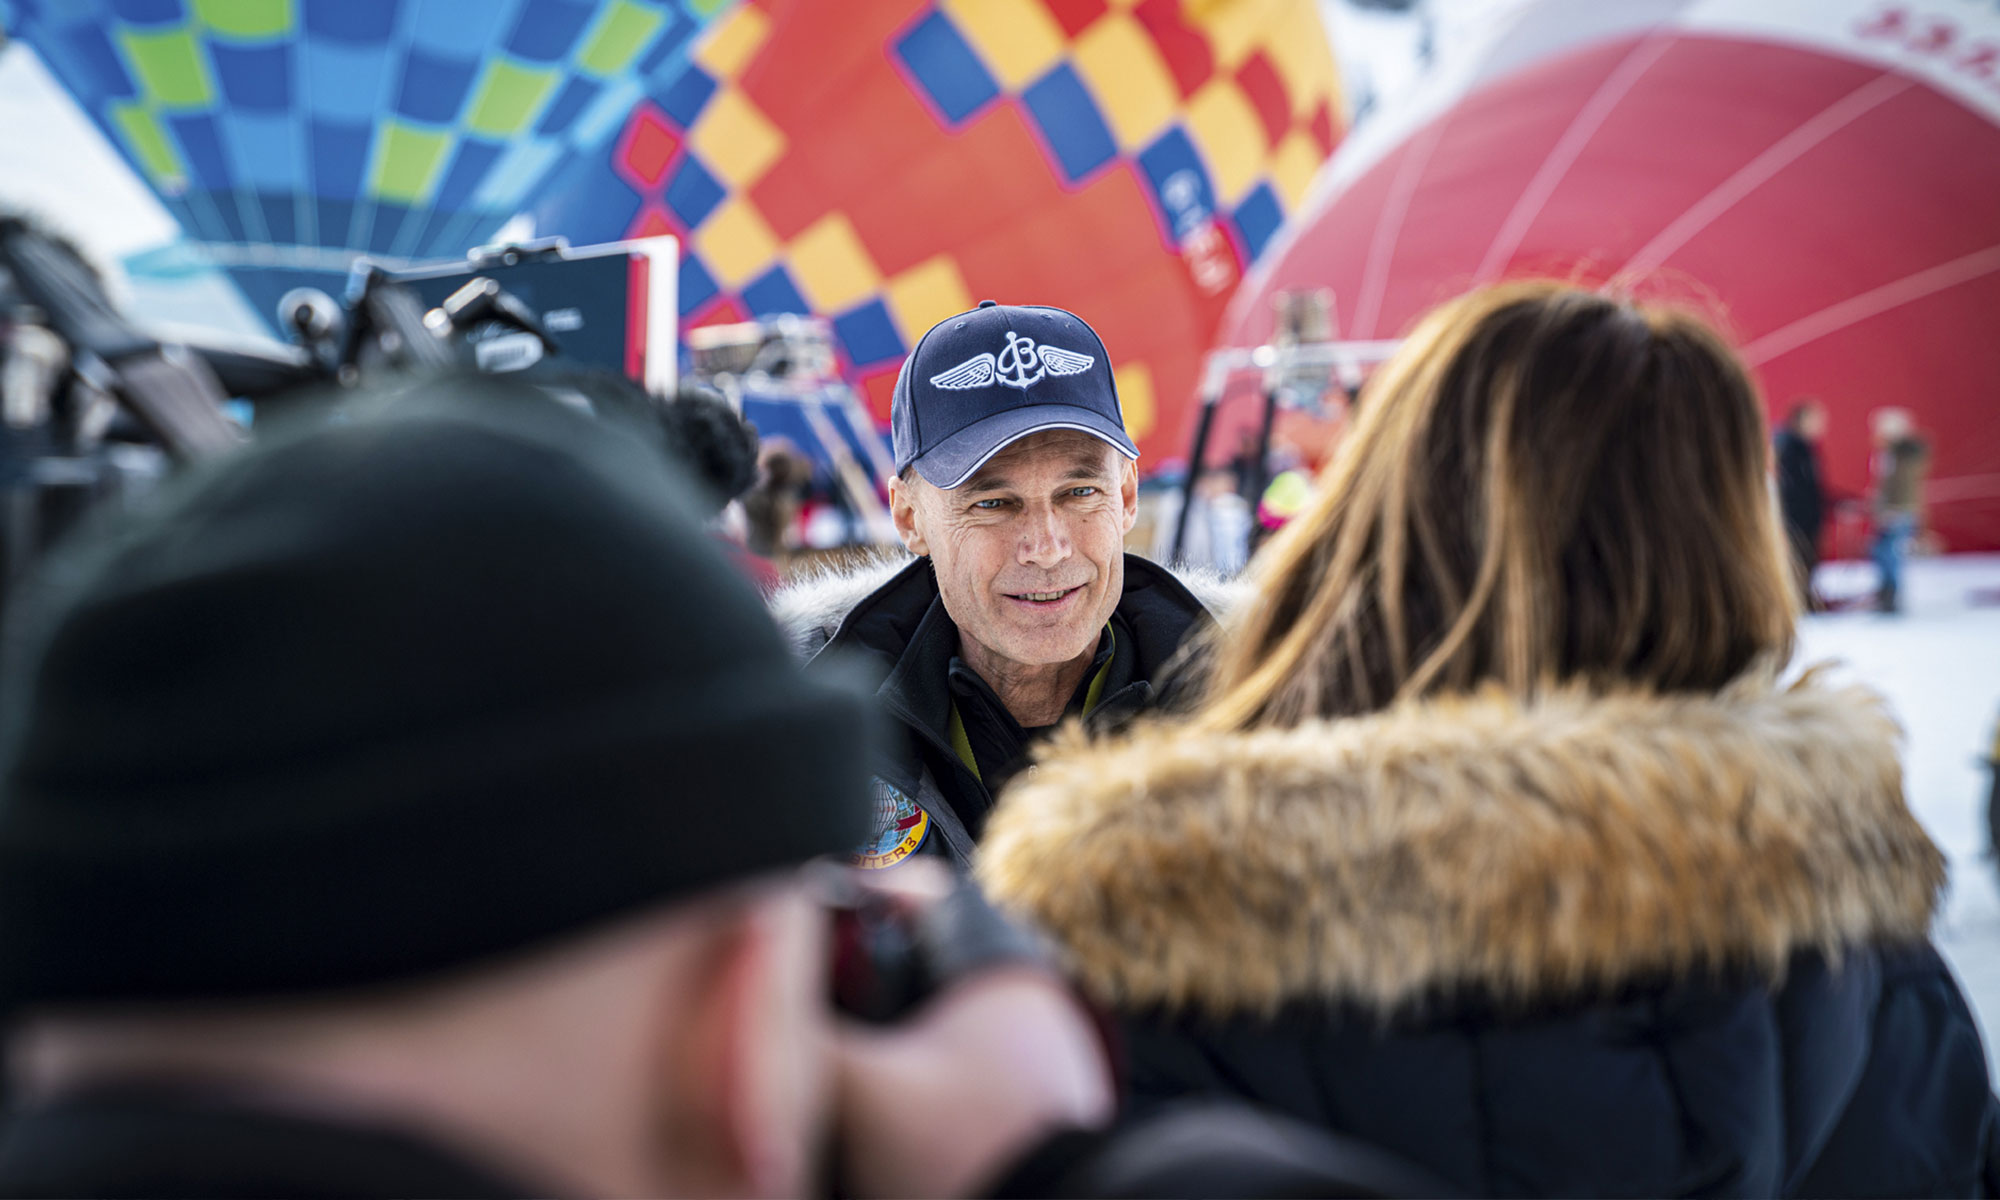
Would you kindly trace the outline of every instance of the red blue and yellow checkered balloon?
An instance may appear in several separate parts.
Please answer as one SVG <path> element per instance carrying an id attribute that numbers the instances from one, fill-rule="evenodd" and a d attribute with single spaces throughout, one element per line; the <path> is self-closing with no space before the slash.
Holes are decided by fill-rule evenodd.
<path id="1" fill-rule="evenodd" d="M 1314 0 L 0 0 L 0 21 L 35 49 L 171 211 L 267 315 L 277 295 L 302 282 L 337 288 L 354 255 L 406 261 L 461 255 L 523 210 L 577 244 L 672 231 L 682 236 L 681 315 L 688 326 L 787 311 L 829 316 L 853 374 L 883 414 L 896 365 L 927 325 L 982 298 L 1066 305 L 1089 318 L 1111 348 L 1129 422 L 1142 447 L 1159 454 L 1179 445 L 1184 407 L 1228 296 L 1298 202 L 1340 133 L 1336 75 Z"/>
<path id="2" fill-rule="evenodd" d="M 684 70 L 637 105 L 603 157 L 572 161 L 536 205 L 539 231 L 587 241 L 670 232 L 685 239 L 680 284 L 683 323 L 697 325 L 790 311 L 829 316 L 851 369 L 883 416 L 896 368 L 927 326 L 984 298 L 1068 306 L 1092 321 L 1111 350 L 1129 425 L 1144 449 L 1163 455 L 1179 450 L 1199 366 L 1230 293 L 1302 198 L 1341 130 L 1335 66 L 1312 0 L 750 0 L 725 11 L 696 41 Z"/>

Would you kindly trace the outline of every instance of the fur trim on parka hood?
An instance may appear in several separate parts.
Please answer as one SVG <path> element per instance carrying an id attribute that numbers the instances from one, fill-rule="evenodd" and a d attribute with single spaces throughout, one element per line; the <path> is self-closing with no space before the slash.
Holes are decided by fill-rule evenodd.
<path id="1" fill-rule="evenodd" d="M 832 637 L 849 611 L 906 567 L 913 557 L 895 550 L 867 554 L 850 563 L 838 565 L 818 563 L 804 567 L 768 598 L 767 608 L 797 657 L 810 658 Z"/>
<path id="2" fill-rule="evenodd" d="M 1584 993 L 1696 971 L 1754 971 L 1775 983 L 1793 953 L 1925 938 L 1946 865 L 1903 801 L 1898 730 L 1879 698 L 1859 688 L 1831 688 L 1808 678 L 1785 690 L 1752 678 L 1709 696 L 1601 695 L 1566 690 L 1526 704 L 1495 691 L 1401 706 L 1369 717 L 1236 734 L 1198 732 L 1161 722 L 1097 746 L 1071 730 L 1000 800 L 976 860 L 976 875 L 997 904 L 1053 934 L 1086 992 L 1111 1007 L 1267 1014 L 1295 1000 L 1349 1003 L 1387 1015 L 1444 995 L 1478 995 L 1509 1003 Z"/>

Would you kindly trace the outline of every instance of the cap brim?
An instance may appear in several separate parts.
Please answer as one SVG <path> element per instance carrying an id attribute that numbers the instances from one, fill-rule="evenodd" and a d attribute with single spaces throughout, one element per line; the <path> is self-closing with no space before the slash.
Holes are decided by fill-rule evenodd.
<path id="1" fill-rule="evenodd" d="M 997 413 L 973 423 L 942 441 L 912 463 L 927 481 L 947 491 L 961 485 L 1001 450 L 1029 435 L 1046 431 L 1066 429 L 1087 433 L 1112 446 L 1127 458 L 1135 461 L 1140 454 L 1120 424 L 1093 411 L 1076 406 L 1052 404 L 1032 404 Z"/>

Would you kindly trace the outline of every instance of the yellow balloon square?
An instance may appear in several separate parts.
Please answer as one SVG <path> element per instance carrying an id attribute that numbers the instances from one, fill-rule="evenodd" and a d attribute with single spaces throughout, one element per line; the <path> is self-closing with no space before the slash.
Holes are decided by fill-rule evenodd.
<path id="1" fill-rule="evenodd" d="M 944 8 L 1004 89 L 1018 91 L 1041 76 L 1060 59 L 1066 42 L 1061 28 L 1049 14 L 1042 0 L 944 0 Z"/>
<path id="2" fill-rule="evenodd" d="M 1219 201 L 1232 208 L 1260 175 L 1266 155 L 1265 130 L 1253 107 L 1232 79 L 1216 79 L 1190 97 L 1185 120 L 1209 170 Z"/>
<path id="3" fill-rule="evenodd" d="M 769 266 L 778 254 L 779 242 L 763 218 L 747 200 L 740 196 L 731 198 L 715 211 L 692 236 L 693 245 L 712 275 L 727 288 L 738 289 Z"/>
<path id="4" fill-rule="evenodd" d="M 1303 202 L 1323 161 L 1317 142 L 1304 130 L 1295 130 L 1282 141 L 1273 155 L 1270 171 L 1275 187 L 1288 213 L 1295 212 Z"/>
<path id="5" fill-rule="evenodd" d="M 726 86 L 716 93 L 689 133 L 689 143 L 706 166 L 733 190 L 753 185 L 786 150 L 787 137 L 738 89 Z"/>
<path id="6" fill-rule="evenodd" d="M 1269 26 L 1263 47 L 1291 98 L 1294 116 L 1308 115 L 1321 99 L 1337 91 L 1337 75 L 1329 42 L 1317 16 L 1308 5 L 1287 6 Z"/>
<path id="7" fill-rule="evenodd" d="M 1183 0 L 1182 15 L 1189 24 L 1201 30 L 1208 38 L 1218 73 L 1233 72 L 1264 40 L 1286 9 L 1310 10 L 1313 0 Z"/>
<path id="8" fill-rule="evenodd" d="M 948 255 L 940 255 L 926 260 L 892 278 L 886 286 L 885 301 L 905 344 L 912 346 L 934 325 L 945 318 L 972 308 L 974 302 L 954 260 Z"/>
<path id="9" fill-rule="evenodd" d="M 1149 143 L 1172 119 L 1179 104 L 1179 91 L 1149 32 L 1129 13 L 1111 13 L 1091 25 L 1074 43 L 1071 56 L 1123 152 L 1129 153 Z"/>
<path id="10" fill-rule="evenodd" d="M 719 80 L 731 80 L 737 77 L 762 45 L 770 33 L 771 19 L 755 5 L 744 4 L 705 34 L 692 54 L 692 58 Z"/>
<path id="11" fill-rule="evenodd" d="M 1149 367 L 1142 360 L 1114 366 L 1114 378 L 1125 428 L 1128 435 L 1136 440 L 1147 436 L 1155 426 L 1157 417 L 1155 390 Z"/>
<path id="12" fill-rule="evenodd" d="M 816 312 L 837 313 L 880 290 L 881 274 L 864 247 L 850 220 L 841 212 L 825 215 L 791 241 L 786 253 L 792 277 Z"/>

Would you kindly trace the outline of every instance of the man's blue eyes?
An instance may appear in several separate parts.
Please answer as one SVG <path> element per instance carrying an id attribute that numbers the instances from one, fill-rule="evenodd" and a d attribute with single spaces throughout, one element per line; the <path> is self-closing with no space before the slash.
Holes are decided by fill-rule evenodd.
<path id="1" fill-rule="evenodd" d="M 970 507 L 983 511 L 994 511 L 1009 502 L 998 498 L 989 498 L 972 502 Z M 1097 494 L 1101 490 L 1094 486 L 1084 485 L 1066 490 L 1071 497 L 1086 497 Z"/>

